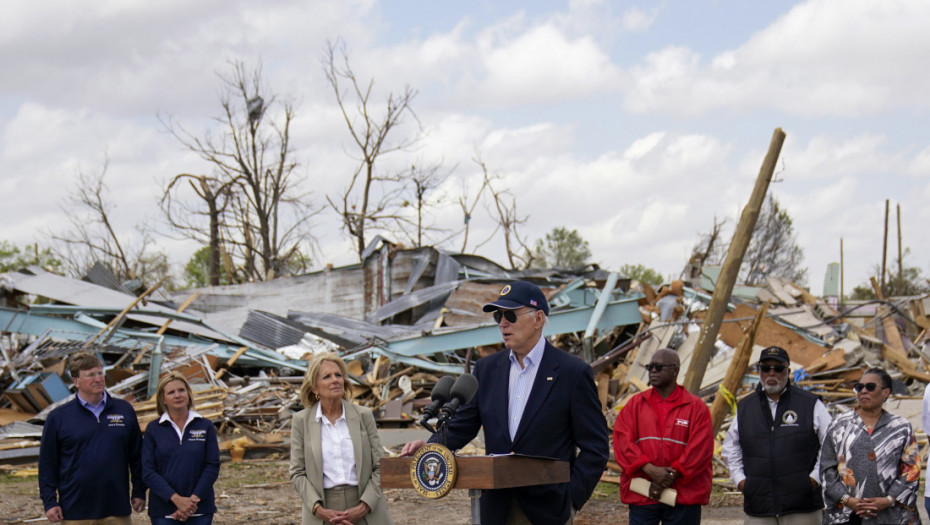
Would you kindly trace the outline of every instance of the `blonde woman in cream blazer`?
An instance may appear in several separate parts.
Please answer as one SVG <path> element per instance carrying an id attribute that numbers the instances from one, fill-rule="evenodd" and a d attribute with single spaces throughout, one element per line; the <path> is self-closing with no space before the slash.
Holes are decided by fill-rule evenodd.
<path id="1" fill-rule="evenodd" d="M 306 408 L 294 415 L 291 432 L 290 479 L 302 502 L 302 521 L 303 525 L 331 523 L 335 525 L 394 525 L 380 486 L 380 459 L 383 454 L 374 418 L 370 409 L 358 406 L 349 401 L 351 396 L 346 365 L 336 352 L 315 356 L 309 364 L 301 390 L 301 399 Z M 333 443 L 343 443 L 344 461 L 338 461 L 340 450 L 333 450 Z M 343 437 L 346 431 L 351 439 L 351 452 Z M 335 487 L 323 487 L 337 482 Z"/>

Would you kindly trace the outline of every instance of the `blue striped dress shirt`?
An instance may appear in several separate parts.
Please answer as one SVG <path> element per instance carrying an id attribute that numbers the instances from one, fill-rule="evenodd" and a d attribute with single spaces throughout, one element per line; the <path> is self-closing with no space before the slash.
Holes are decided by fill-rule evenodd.
<path id="1" fill-rule="evenodd" d="M 534 347 L 523 359 L 524 368 L 521 366 L 511 349 L 509 356 L 510 362 L 509 387 L 508 423 L 510 437 L 512 441 L 517 431 L 538 370 L 539 363 L 543 356 L 545 348 L 545 337 L 540 337 Z"/>

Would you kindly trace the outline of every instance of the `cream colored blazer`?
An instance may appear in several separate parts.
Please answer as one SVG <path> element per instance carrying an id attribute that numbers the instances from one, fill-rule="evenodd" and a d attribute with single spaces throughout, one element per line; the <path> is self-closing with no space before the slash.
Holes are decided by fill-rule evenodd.
<path id="1" fill-rule="evenodd" d="M 324 523 L 310 512 L 315 501 L 322 501 L 323 506 L 328 507 L 324 497 L 321 442 L 321 426 L 315 417 L 317 408 L 316 404 L 295 414 L 292 423 L 289 473 L 291 482 L 302 500 L 302 524 L 307 525 L 316 525 Z M 394 525 L 380 486 L 380 460 L 383 454 L 374 417 L 370 409 L 343 400 L 343 407 L 354 450 L 360 497 L 372 510 L 365 518 L 369 525 Z"/>

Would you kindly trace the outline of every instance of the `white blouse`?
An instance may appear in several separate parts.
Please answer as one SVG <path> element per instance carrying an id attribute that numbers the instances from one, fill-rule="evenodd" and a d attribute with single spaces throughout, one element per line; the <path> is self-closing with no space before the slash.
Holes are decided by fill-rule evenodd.
<path id="1" fill-rule="evenodd" d="M 321 405 L 317 404 L 316 420 L 321 424 L 321 446 L 323 469 L 323 485 L 325 490 L 342 485 L 349 485 L 358 486 L 358 478 L 354 455 L 354 449 L 346 420 L 344 407 L 341 415 L 333 424 L 323 415 Z"/>

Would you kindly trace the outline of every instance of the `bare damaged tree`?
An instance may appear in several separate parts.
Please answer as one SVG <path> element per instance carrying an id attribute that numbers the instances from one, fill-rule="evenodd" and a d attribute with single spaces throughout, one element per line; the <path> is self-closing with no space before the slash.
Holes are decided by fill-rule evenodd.
<path id="1" fill-rule="evenodd" d="M 792 219 L 773 196 L 769 196 L 762 209 L 754 230 L 741 267 L 741 280 L 746 284 L 753 285 L 761 283 L 767 276 L 776 276 L 785 278 L 799 284 L 805 284 L 807 269 L 801 266 L 803 259 L 803 251 L 797 244 Z M 720 238 L 726 219 L 718 221 L 715 217 L 713 229 L 709 234 L 703 234 L 693 249 L 694 254 L 689 264 L 699 268 L 705 265 L 721 265 L 730 246 Z"/>
<path id="2" fill-rule="evenodd" d="M 70 229 L 60 233 L 51 232 L 50 236 L 59 244 L 55 254 L 64 261 L 67 272 L 79 277 L 97 261 L 109 267 L 120 280 L 144 279 L 157 280 L 169 275 L 170 268 L 165 254 L 148 249 L 152 244 L 150 231 L 137 226 L 132 234 L 142 237 L 139 242 L 128 241 L 129 234 L 118 230 L 112 218 L 113 204 L 108 201 L 108 189 L 105 182 L 109 160 L 105 158 L 102 168 L 95 174 L 79 172 L 77 185 L 61 207 L 70 224 Z"/>
<path id="3" fill-rule="evenodd" d="M 704 266 L 722 264 L 727 252 L 727 244 L 719 242 L 723 226 L 727 223 L 726 219 L 718 220 L 715 216 L 712 231 L 701 235 L 698 241 L 692 249 L 692 255 L 679 276 L 692 286 L 699 287 Z"/>
<path id="4" fill-rule="evenodd" d="M 930 293 L 930 280 L 923 277 L 921 268 L 912 266 L 904 266 L 904 262 L 896 258 L 900 268 L 899 272 L 894 273 L 886 268 L 886 286 L 882 293 L 886 297 L 903 297 Z M 854 300 L 872 300 L 876 299 L 875 291 L 870 283 L 866 281 L 854 288 L 850 298 Z M 874 264 L 869 275 L 878 283 L 882 270 L 881 264 Z M 901 258 L 907 258 L 910 254 L 910 248 L 905 248 Z"/>
<path id="5" fill-rule="evenodd" d="M 388 231 L 393 227 L 413 224 L 402 212 L 403 198 L 403 173 L 393 173 L 381 168 L 379 162 L 388 154 L 412 148 L 421 137 L 421 131 L 413 136 L 398 136 L 394 131 L 402 124 L 404 116 L 408 114 L 417 120 L 410 104 L 418 92 L 407 85 L 400 94 L 389 93 L 383 112 L 379 115 L 373 114 L 375 104 L 371 99 L 374 79 L 362 85 L 351 68 L 344 43 L 328 42 L 322 62 L 326 77 L 332 89 L 357 151 L 353 156 L 359 163 L 341 195 L 327 198 L 329 205 L 341 216 L 346 232 L 355 239 L 357 251 L 360 257 L 366 246 L 366 233 L 373 229 Z M 349 90 L 342 89 L 344 82 L 349 84 Z"/>
<path id="6" fill-rule="evenodd" d="M 528 223 L 529 215 L 520 216 L 517 211 L 516 198 L 507 190 L 497 191 L 492 188 L 491 192 L 494 200 L 494 207 L 497 212 L 498 225 L 503 232 L 505 247 L 511 268 L 517 269 L 518 265 L 526 268 L 532 260 L 532 255 L 526 238 L 519 235 L 518 226 Z"/>
<path id="7" fill-rule="evenodd" d="M 424 216 L 433 208 L 442 202 L 442 196 L 436 197 L 432 195 L 445 181 L 451 173 L 445 171 L 441 171 L 439 163 L 422 168 L 412 165 L 406 180 L 408 193 L 413 199 L 412 205 L 416 214 L 415 229 L 413 233 L 409 232 L 405 223 L 400 224 L 402 233 L 417 247 L 423 246 L 424 234 L 443 231 L 431 223 L 424 224 Z"/>
<path id="8" fill-rule="evenodd" d="M 222 222 L 230 201 L 232 189 L 237 188 L 235 179 L 222 180 L 215 177 L 200 176 L 185 173 L 177 175 L 168 181 L 163 193 L 160 205 L 170 227 L 184 237 L 192 239 L 206 245 L 208 249 L 207 254 L 208 267 L 207 284 L 213 286 L 220 285 L 221 229 L 228 226 Z M 185 181 L 198 199 L 198 204 L 192 204 L 186 200 L 178 198 L 180 191 Z M 205 216 L 208 223 L 208 230 L 204 232 L 202 223 Z"/>
<path id="9" fill-rule="evenodd" d="M 480 156 L 476 156 L 475 161 L 481 167 L 486 188 L 491 195 L 492 201 L 488 208 L 490 214 L 496 221 L 496 226 L 487 239 L 476 246 L 476 250 L 496 236 L 498 231 L 502 232 L 509 265 L 514 269 L 518 268 L 518 263 L 525 268 L 529 266 L 533 259 L 532 251 L 526 242 L 526 238 L 519 235 L 518 227 L 527 223 L 529 216 L 520 216 L 517 211 L 516 199 L 508 189 L 499 188 L 494 185 L 503 179 L 497 174 L 490 174 L 485 163 L 481 160 Z"/>
<path id="10" fill-rule="evenodd" d="M 805 284 L 807 269 L 802 267 L 804 255 L 802 249 L 798 246 L 791 218 L 774 197 L 770 195 L 762 209 L 741 267 L 745 283 L 750 285 L 759 284 L 769 275 L 786 278 L 798 284 Z"/>
<path id="11" fill-rule="evenodd" d="M 275 96 L 266 92 L 260 66 L 249 71 L 243 62 L 231 62 L 232 74 L 219 74 L 224 87 L 220 100 L 222 115 L 214 119 L 221 125 L 221 132 L 215 137 L 208 131 L 201 137 L 195 136 L 173 121 L 162 122 L 180 143 L 212 165 L 215 175 L 208 180 L 209 192 L 198 192 L 198 197 L 206 208 L 200 216 L 211 217 L 211 199 L 217 204 L 216 219 L 219 235 L 210 238 L 219 245 L 220 239 L 231 248 L 228 252 L 234 256 L 246 280 L 267 280 L 290 273 L 292 260 L 306 261 L 306 255 L 301 248 L 314 242 L 309 233 L 309 219 L 319 211 L 305 202 L 306 195 L 297 191 L 303 179 L 297 175 L 298 164 L 294 157 L 290 139 L 290 126 L 295 116 L 294 106 L 287 102 L 278 104 Z M 223 250 L 220 245 L 210 256 L 218 258 Z"/>
<path id="12" fill-rule="evenodd" d="M 727 249 L 727 243 L 720 243 L 720 236 L 723 226 L 727 223 L 726 219 L 718 220 L 715 216 L 713 227 L 711 232 L 703 235 L 692 251 L 697 257 L 697 262 L 702 266 L 705 264 L 721 264 L 725 257 Z"/>
<path id="13" fill-rule="evenodd" d="M 462 228 L 463 238 L 461 252 L 466 253 L 468 242 L 471 221 L 475 211 L 490 183 L 489 175 L 486 166 L 482 160 L 479 152 L 476 147 L 475 157 L 472 160 L 482 168 L 482 181 L 471 202 L 468 202 L 467 188 L 463 190 L 463 195 L 459 197 L 458 202 L 463 214 L 463 230 Z"/>

